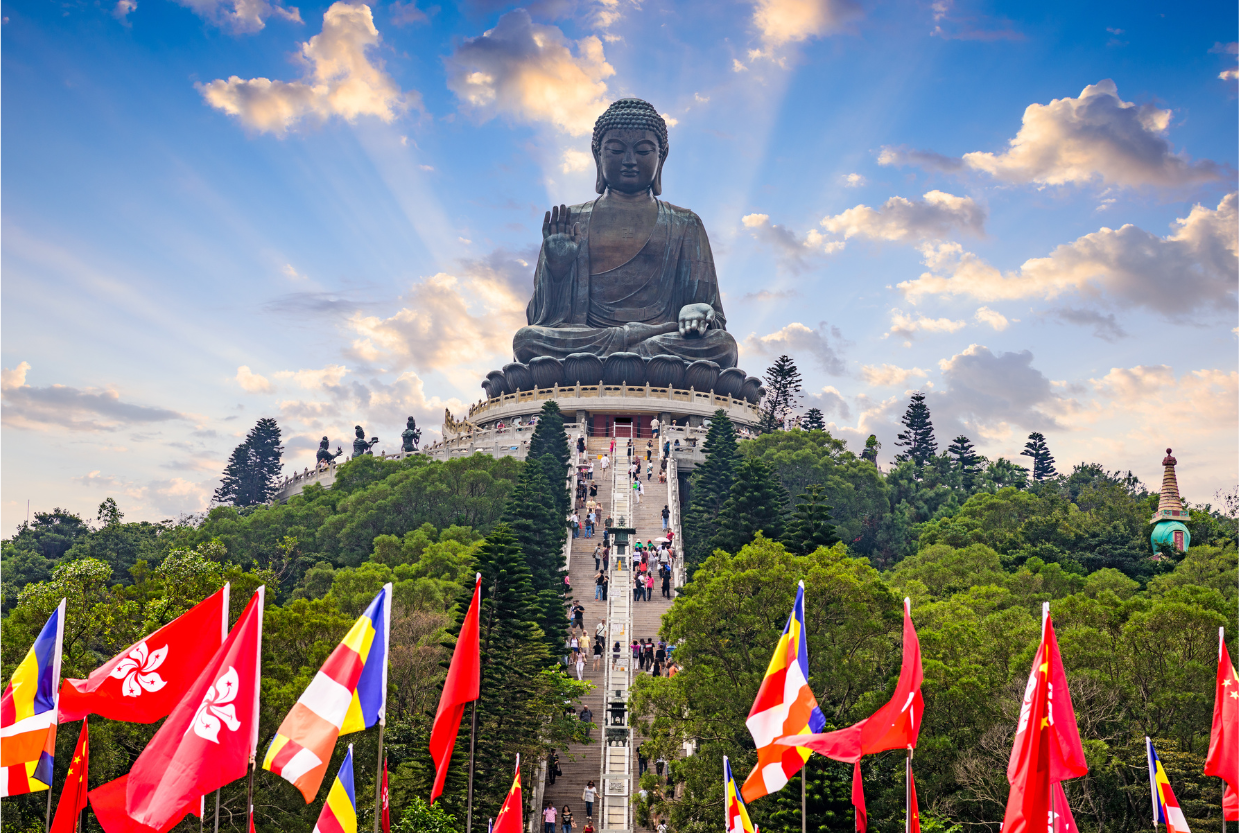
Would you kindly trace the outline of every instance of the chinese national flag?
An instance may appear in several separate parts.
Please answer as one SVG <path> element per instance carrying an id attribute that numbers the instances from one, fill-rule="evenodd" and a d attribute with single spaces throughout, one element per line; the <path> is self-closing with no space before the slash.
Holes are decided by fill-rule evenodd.
<path id="1" fill-rule="evenodd" d="M 909 824 L 908 829 L 908 833 L 921 833 L 920 821 L 915 782 L 910 769 L 909 772 L 909 797 L 910 797 L 908 818 Z"/>
<path id="2" fill-rule="evenodd" d="M 50 831 L 54 833 L 77 833 L 79 829 L 79 816 L 88 804 L 88 765 L 89 753 L 87 724 L 84 720 Z"/>
<path id="3" fill-rule="evenodd" d="M 385 754 L 383 766 L 381 790 L 381 833 L 390 833 L 389 785 L 387 760 Z"/>
<path id="4" fill-rule="evenodd" d="M 492 826 L 492 833 L 523 833 L 523 809 L 519 759 L 519 755 L 512 785 L 500 811 Z"/>
<path id="5" fill-rule="evenodd" d="M 475 592 L 463 622 L 448 672 L 430 737 L 430 751 L 436 767 L 436 774 L 429 800 L 432 804 L 442 792 L 465 704 L 478 698 L 480 691 L 480 656 L 479 621 L 481 574 L 477 574 L 475 584 Z"/>
<path id="6" fill-rule="evenodd" d="M 1204 770 L 1205 775 L 1220 777 L 1227 783 L 1228 789 L 1224 797 L 1224 817 L 1229 820 L 1239 818 L 1236 791 L 1240 789 L 1240 686 L 1220 629 L 1219 656 L 1216 677 L 1216 689 L 1213 718 L 1209 748 Z"/>
<path id="7" fill-rule="evenodd" d="M 228 585 L 173 621 L 138 642 L 95 670 L 85 679 L 65 679 L 61 689 L 58 716 L 61 723 L 84 719 L 89 712 L 111 720 L 151 724 L 169 714 L 219 649 L 227 630 Z"/>
<path id="8" fill-rule="evenodd" d="M 1051 784 L 1085 774 L 1087 769 L 1052 622 L 1046 614 L 1043 625 L 1043 639 L 1033 663 L 1023 702 L 1007 774 L 1011 786 L 1002 831 L 1006 833 L 1046 833 L 1054 820 L 1054 804 L 1051 799 Z"/>
<path id="9" fill-rule="evenodd" d="M 136 760 L 130 772 L 126 795 L 126 810 L 133 819 L 153 827 L 165 826 L 176 815 L 185 813 L 202 796 L 244 776 L 256 749 L 264 589 L 259 587 L 223 645 Z"/>

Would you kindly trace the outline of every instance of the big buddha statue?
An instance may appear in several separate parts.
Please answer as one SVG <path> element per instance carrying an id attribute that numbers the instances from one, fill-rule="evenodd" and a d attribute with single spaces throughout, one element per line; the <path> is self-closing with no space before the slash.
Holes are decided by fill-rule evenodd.
<path id="1" fill-rule="evenodd" d="M 522 364 L 541 356 L 564 360 L 569 354 L 586 353 L 601 357 L 622 351 L 648 358 L 669 354 L 688 361 L 707 360 L 725 369 L 737 365 L 737 345 L 726 326 L 710 244 L 701 219 L 693 212 L 661 200 L 661 173 L 669 151 L 666 122 L 648 102 L 630 98 L 616 101 L 596 120 L 591 147 L 597 169 L 596 198 L 583 204 L 555 207 L 546 213 L 542 229 L 543 241 L 535 273 L 533 296 L 527 308 L 528 324 L 514 336 L 514 356 Z"/>

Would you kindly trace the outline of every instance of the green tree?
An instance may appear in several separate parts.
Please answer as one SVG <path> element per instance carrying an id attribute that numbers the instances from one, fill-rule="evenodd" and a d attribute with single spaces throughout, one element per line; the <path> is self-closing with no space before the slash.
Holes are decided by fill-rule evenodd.
<path id="1" fill-rule="evenodd" d="M 527 460 L 508 500 L 503 520 L 521 539 L 519 545 L 531 574 L 531 582 L 537 594 L 539 625 L 547 638 L 557 638 L 564 626 L 564 600 L 562 582 L 564 564 L 565 517 L 558 512 L 556 499 L 547 479 L 547 472 L 554 471 L 555 459 L 550 453 L 544 453 L 540 458 Z"/>
<path id="2" fill-rule="evenodd" d="M 767 370 L 764 378 L 767 384 L 767 390 L 761 407 L 759 425 L 762 432 L 771 432 L 782 429 L 787 417 L 794 412 L 797 405 L 797 397 L 802 381 L 794 361 L 788 355 L 780 355 Z"/>
<path id="3" fill-rule="evenodd" d="M 927 460 L 934 457 L 936 452 L 936 443 L 929 409 L 925 402 L 925 394 L 917 391 L 912 396 L 908 407 L 901 421 L 906 430 L 897 434 L 897 444 L 905 450 L 896 457 L 897 464 L 911 460 L 919 472 Z"/>
<path id="4" fill-rule="evenodd" d="M 801 429 L 807 431 L 825 431 L 824 417 L 822 411 L 815 407 L 811 407 L 807 411 L 800 424 Z"/>
<path id="5" fill-rule="evenodd" d="M 567 517 L 571 500 L 567 482 L 567 473 L 571 460 L 571 453 L 562 413 L 557 402 L 549 400 L 543 404 L 530 440 L 527 460 L 540 459 L 557 502 L 557 513 L 562 517 Z M 552 456 L 550 460 L 543 456 Z"/>
<path id="6" fill-rule="evenodd" d="M 710 553 L 717 531 L 717 519 L 734 482 L 737 465 L 739 461 L 735 428 L 723 410 L 719 410 L 713 415 L 702 447 L 706 457 L 702 465 L 693 471 L 689 482 L 690 486 L 688 510 L 684 517 L 687 567 L 690 571 Z"/>
<path id="7" fill-rule="evenodd" d="M 274 496 L 281 467 L 280 460 L 283 452 L 280 429 L 273 418 L 262 418 L 247 435 L 244 441 L 235 448 L 225 468 L 220 487 L 214 492 L 213 501 L 242 508 L 267 502 Z"/>
<path id="8" fill-rule="evenodd" d="M 982 459 L 976 454 L 972 442 L 963 434 L 956 437 L 948 448 L 948 452 L 951 457 L 953 470 L 954 468 L 960 477 L 960 484 L 966 492 L 970 492 L 974 487 L 978 475 L 981 471 L 980 463 Z"/>
<path id="9" fill-rule="evenodd" d="M 1050 452 L 1044 435 L 1039 432 L 1032 432 L 1028 437 L 1027 443 L 1020 454 L 1031 457 L 1033 461 L 1032 475 L 1034 481 L 1041 481 L 1056 476 L 1056 470 L 1054 464 L 1054 459 Z"/>
<path id="10" fill-rule="evenodd" d="M 734 553 L 753 539 L 756 534 L 761 533 L 778 540 L 783 534 L 787 493 L 772 475 L 769 465 L 759 459 L 746 459 L 737 467 L 735 480 L 719 513 L 714 547 Z"/>
<path id="11" fill-rule="evenodd" d="M 820 546 L 830 546 L 835 544 L 838 540 L 830 515 L 831 506 L 826 505 L 822 485 L 814 484 L 806 488 L 806 492 L 800 494 L 784 542 L 789 551 L 801 555 L 809 555 Z"/>

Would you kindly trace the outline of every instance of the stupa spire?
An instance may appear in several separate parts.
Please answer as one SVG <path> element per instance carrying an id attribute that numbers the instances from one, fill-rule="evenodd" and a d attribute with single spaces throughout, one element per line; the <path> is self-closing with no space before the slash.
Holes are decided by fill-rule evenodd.
<path id="1" fill-rule="evenodd" d="M 1183 523 L 1191 522 L 1191 516 L 1183 508 L 1175 470 L 1177 459 L 1172 455 L 1172 451 L 1169 447 L 1163 460 L 1164 471 L 1157 511 L 1150 520 L 1155 526 L 1151 535 L 1151 544 L 1156 553 L 1162 544 L 1166 544 L 1180 551 L 1186 550 L 1189 543 L 1189 531 Z"/>

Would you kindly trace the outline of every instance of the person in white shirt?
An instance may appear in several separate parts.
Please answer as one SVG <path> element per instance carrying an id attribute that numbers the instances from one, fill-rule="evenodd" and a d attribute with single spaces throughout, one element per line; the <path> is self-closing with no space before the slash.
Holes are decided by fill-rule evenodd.
<path id="1" fill-rule="evenodd" d="M 610 460 L 608 455 L 605 453 L 601 456 L 602 466 L 602 472 L 605 477 L 610 465 Z"/>

